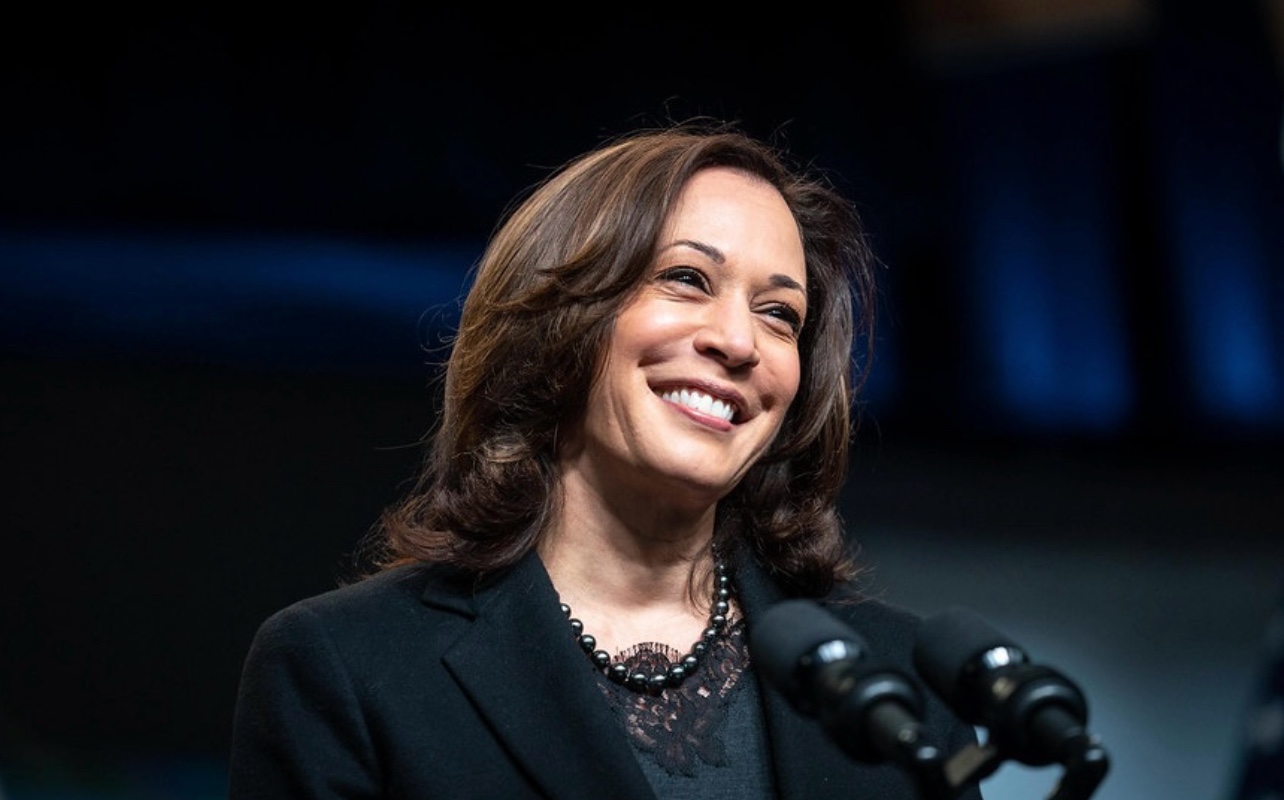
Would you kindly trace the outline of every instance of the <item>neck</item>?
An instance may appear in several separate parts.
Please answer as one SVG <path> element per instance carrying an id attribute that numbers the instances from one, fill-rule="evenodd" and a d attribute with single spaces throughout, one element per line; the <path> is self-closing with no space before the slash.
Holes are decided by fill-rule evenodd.
<path id="1" fill-rule="evenodd" d="M 692 577 L 698 577 L 711 566 L 712 525 L 705 533 L 665 538 L 646 536 L 627 526 L 602 526 L 598 521 L 571 513 L 562 513 L 550 526 L 539 547 L 539 554 L 560 592 L 576 594 L 592 593 L 596 604 L 633 609 L 652 606 L 671 606 L 689 601 Z"/>
<path id="2" fill-rule="evenodd" d="M 670 505 L 651 497 L 634 501 L 635 492 L 599 492 L 594 483 L 574 469 L 564 471 L 559 482 L 560 502 L 538 550 L 559 589 L 575 586 L 592 589 L 604 603 L 617 596 L 619 604 L 660 603 L 686 597 L 691 575 L 709 567 L 716 504 L 692 508 Z"/>
<path id="3" fill-rule="evenodd" d="M 613 653 L 642 641 L 663 642 L 681 650 L 697 637 L 707 621 L 709 606 L 713 508 L 700 515 L 666 514 L 656 510 L 640 519 L 628 519 L 573 484 L 563 483 L 562 502 L 539 547 L 539 554 L 559 594 L 608 652 Z"/>

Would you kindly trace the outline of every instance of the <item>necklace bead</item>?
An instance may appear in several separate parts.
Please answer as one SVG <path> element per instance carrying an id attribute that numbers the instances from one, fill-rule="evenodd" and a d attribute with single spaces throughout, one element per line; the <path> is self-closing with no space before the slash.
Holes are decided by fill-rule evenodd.
<path id="1" fill-rule="evenodd" d="M 560 603 L 561 610 L 568 619 L 573 635 L 594 666 L 603 672 L 609 680 L 637 692 L 656 694 L 667 688 L 678 687 L 695 672 L 713 644 L 726 631 L 730 611 L 731 583 L 726 564 L 715 553 L 713 569 L 714 585 L 710 616 L 699 640 L 693 643 L 688 653 L 664 669 L 650 673 L 640 670 L 631 672 L 624 662 L 614 662 L 609 653 L 597 648 L 596 638 L 584 632 L 583 623 L 572 616 L 572 611 L 567 603 Z"/>

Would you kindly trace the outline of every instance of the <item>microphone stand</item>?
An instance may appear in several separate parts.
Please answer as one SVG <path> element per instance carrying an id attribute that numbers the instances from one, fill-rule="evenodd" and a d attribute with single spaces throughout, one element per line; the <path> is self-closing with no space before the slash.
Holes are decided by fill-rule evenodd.
<path id="1" fill-rule="evenodd" d="M 1064 770 L 1061 780 L 1053 793 L 1049 796 L 1049 800 L 1087 800 L 1096 790 L 1103 780 L 1109 768 L 1109 757 L 1097 737 L 1084 734 L 1076 737 L 1066 744 L 1068 752 L 1063 762 Z"/>
<path id="2" fill-rule="evenodd" d="M 872 720 L 886 724 L 876 724 L 874 729 L 886 731 L 900 730 L 896 737 L 878 736 L 873 743 L 880 755 L 889 762 L 900 765 L 914 781 L 923 800 L 951 800 L 962 787 L 953 785 L 949 779 L 944 752 L 925 736 L 925 730 L 920 724 L 904 725 L 904 710 L 893 704 L 872 707 L 869 713 Z"/>
<path id="3" fill-rule="evenodd" d="M 968 745 L 947 758 L 935 747 L 920 740 L 901 742 L 899 752 L 894 760 L 908 771 L 917 784 L 922 800 L 951 800 L 969 786 L 977 784 L 994 773 L 1007 759 L 998 747 L 990 743 Z M 1109 767 L 1109 756 L 1097 737 L 1083 734 L 1065 742 L 1062 762 L 1063 772 L 1057 784 L 1046 800 L 1089 800 L 1103 781 Z"/>

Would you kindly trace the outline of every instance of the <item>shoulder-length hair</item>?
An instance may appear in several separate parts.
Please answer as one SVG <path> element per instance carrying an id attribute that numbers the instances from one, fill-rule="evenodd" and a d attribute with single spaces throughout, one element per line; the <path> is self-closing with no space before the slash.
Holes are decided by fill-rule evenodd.
<path id="1" fill-rule="evenodd" d="M 783 151 L 725 125 L 701 128 L 691 124 L 636 132 L 609 142 L 565 165 L 542 183 L 502 221 L 479 262 L 446 366 L 441 412 L 414 490 L 385 512 L 376 530 L 382 567 L 408 562 L 447 563 L 479 575 L 509 566 L 538 544 L 556 504 L 558 426 L 581 419 L 617 315 L 652 268 L 663 226 L 681 190 L 696 172 L 711 167 L 731 167 L 758 177 L 778 189 L 797 221 L 805 252 L 809 312 L 798 342 L 802 372 L 799 389 L 774 443 L 717 508 L 714 543 L 726 553 L 746 546 L 780 579 L 803 593 L 822 594 L 856 573 L 835 503 L 846 474 L 854 393 L 862 373 L 853 369 L 853 335 L 858 323 L 867 346 L 872 346 L 874 265 L 857 212 L 828 181 L 789 164 Z"/>

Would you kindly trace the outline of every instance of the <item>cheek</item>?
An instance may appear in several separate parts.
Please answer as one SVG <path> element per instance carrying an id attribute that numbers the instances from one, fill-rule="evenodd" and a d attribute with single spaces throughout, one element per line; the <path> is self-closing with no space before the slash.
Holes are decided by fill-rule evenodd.
<path id="1" fill-rule="evenodd" d="M 791 401 L 796 395 L 800 387 L 801 379 L 801 361 L 799 355 L 796 350 L 790 364 L 788 383 L 790 390 L 790 397 Z"/>
<path id="2" fill-rule="evenodd" d="M 782 406 L 786 407 L 790 406 L 796 397 L 800 387 L 801 379 L 801 364 L 799 355 L 796 350 L 791 349 L 788 353 L 784 353 L 776 361 L 776 367 L 773 371 L 773 384 Z"/>
<path id="3" fill-rule="evenodd" d="M 637 360 L 645 354 L 662 346 L 672 338 L 672 329 L 676 327 L 677 322 L 671 310 L 657 304 L 635 301 L 620 313 L 615 322 L 608 347 L 623 359 Z"/>
<path id="4" fill-rule="evenodd" d="M 782 432 L 796 403 L 801 385 L 801 368 L 799 360 L 795 357 L 776 374 L 776 389 L 779 402 L 775 409 L 777 418 L 771 440 L 774 444 Z"/>

